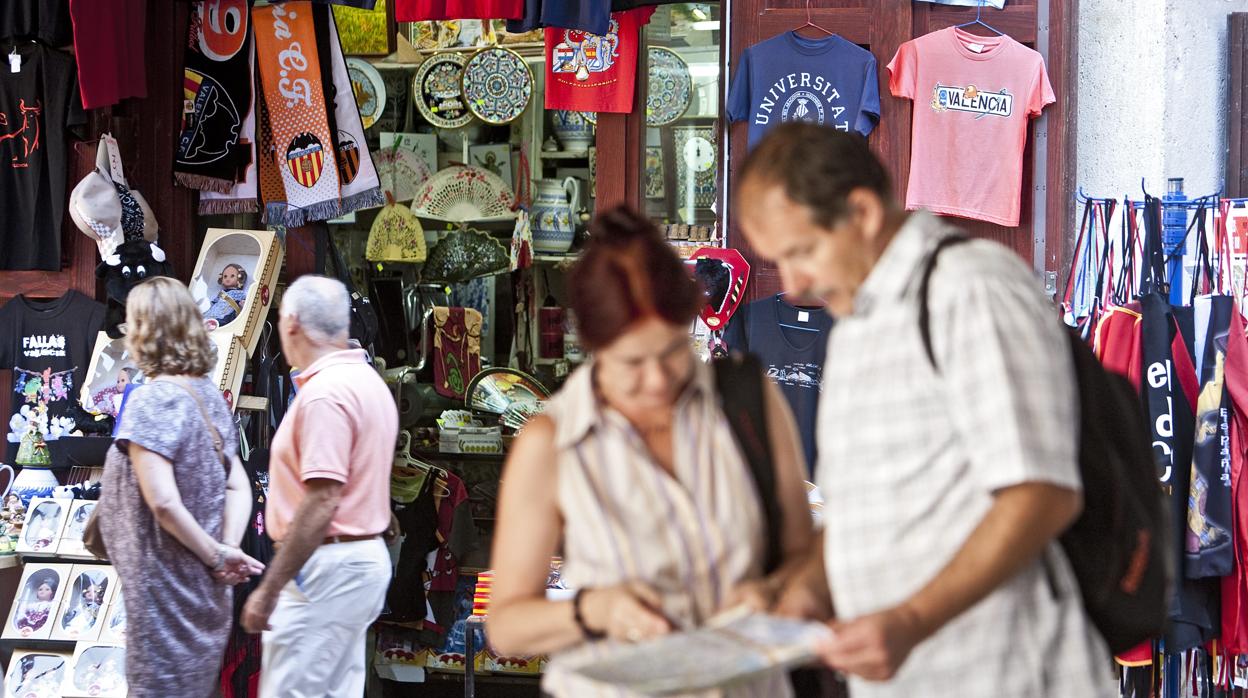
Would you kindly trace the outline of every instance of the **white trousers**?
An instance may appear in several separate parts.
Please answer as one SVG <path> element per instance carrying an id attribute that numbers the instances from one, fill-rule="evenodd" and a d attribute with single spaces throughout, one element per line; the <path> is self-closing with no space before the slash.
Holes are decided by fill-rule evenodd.
<path id="1" fill-rule="evenodd" d="M 259 698 L 359 698 L 363 696 L 367 673 L 366 635 L 369 627 L 381 612 L 391 576 L 391 566 L 386 547 L 380 539 L 324 545 L 314 552 L 297 576 L 282 591 L 270 622 L 272 629 L 263 633 L 262 671 Z"/>

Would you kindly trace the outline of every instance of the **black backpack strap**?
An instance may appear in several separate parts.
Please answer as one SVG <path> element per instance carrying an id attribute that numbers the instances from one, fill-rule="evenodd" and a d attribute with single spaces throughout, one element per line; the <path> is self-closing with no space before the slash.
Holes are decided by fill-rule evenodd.
<path id="1" fill-rule="evenodd" d="M 952 235 L 939 240 L 928 257 L 922 274 L 918 293 L 919 303 L 919 326 L 924 348 L 930 364 L 939 372 L 939 367 L 935 358 L 931 335 L 930 320 L 929 293 L 930 282 L 940 254 L 947 248 L 970 241 L 970 237 L 963 235 Z"/>
<path id="2" fill-rule="evenodd" d="M 778 568 L 782 560 L 781 532 L 782 528 L 782 515 L 777 492 L 777 485 L 765 410 L 764 377 L 760 361 L 754 355 L 733 354 L 713 361 L 717 391 L 722 409 L 746 461 L 758 493 L 765 520 L 765 572 L 769 574 Z"/>

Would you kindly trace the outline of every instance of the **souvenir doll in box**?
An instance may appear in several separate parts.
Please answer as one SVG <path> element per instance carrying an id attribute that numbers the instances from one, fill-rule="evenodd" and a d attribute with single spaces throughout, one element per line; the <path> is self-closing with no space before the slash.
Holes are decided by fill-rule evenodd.
<path id="1" fill-rule="evenodd" d="M 85 383 L 80 394 L 80 402 L 84 409 L 94 414 L 117 418 L 127 386 L 142 384 L 147 380 L 125 348 L 125 338 L 109 339 L 106 333 L 101 332 L 97 337 Z"/>
<path id="2" fill-rule="evenodd" d="M 66 500 L 47 498 L 36 498 L 31 500 L 22 529 L 16 545 L 16 552 L 23 553 L 51 555 L 55 552 L 67 520 L 72 500 Z"/>
<path id="3" fill-rule="evenodd" d="M 112 566 L 94 565 L 75 565 L 70 575 L 70 586 L 67 590 L 54 624 L 51 639 L 60 640 L 94 641 L 98 637 L 110 599 L 116 585 L 116 574 Z"/>
<path id="4" fill-rule="evenodd" d="M 13 652 L 4 681 L 4 698 L 59 698 L 61 694 L 61 686 L 68 670 L 73 655 L 68 652 L 39 651 L 18 649 Z"/>
<path id="5" fill-rule="evenodd" d="M 61 535 L 60 542 L 56 550 L 58 556 L 69 557 L 94 558 L 83 543 L 83 538 L 86 524 L 95 508 L 97 502 L 93 500 L 72 500 L 68 521 Z"/>
<path id="6" fill-rule="evenodd" d="M 125 645 L 127 616 L 125 608 L 119 579 L 118 578 L 116 589 L 110 602 L 104 622 L 100 629 L 99 642 L 108 644 Z"/>
<path id="7" fill-rule="evenodd" d="M 72 566 L 65 564 L 43 564 L 30 562 L 26 566 L 1 637 L 6 638 L 49 639 L 53 624 L 70 578 Z"/>
<path id="8" fill-rule="evenodd" d="M 61 695 L 65 698 L 125 698 L 127 694 L 125 674 L 125 648 L 121 646 L 81 642 L 77 646 L 71 666 L 63 681 Z"/>
<path id="9" fill-rule="evenodd" d="M 189 288 L 204 316 L 206 325 L 214 339 L 223 338 L 227 347 L 229 338 L 238 337 L 248 356 L 255 350 L 272 299 L 283 256 L 282 245 L 274 232 L 265 231 L 210 229 L 207 233 Z"/>

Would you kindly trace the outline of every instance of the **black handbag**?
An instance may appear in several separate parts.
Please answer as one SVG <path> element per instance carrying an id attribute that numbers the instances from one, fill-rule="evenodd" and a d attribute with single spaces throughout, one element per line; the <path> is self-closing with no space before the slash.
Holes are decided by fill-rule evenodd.
<path id="1" fill-rule="evenodd" d="M 371 346 L 379 335 L 379 320 L 369 299 L 357 290 L 351 277 L 349 268 L 344 261 L 340 251 L 327 230 L 322 228 L 321 232 L 326 246 L 333 257 L 334 277 L 343 283 L 349 293 L 351 304 L 350 327 L 350 336 L 359 342 L 361 346 L 367 348 Z"/>

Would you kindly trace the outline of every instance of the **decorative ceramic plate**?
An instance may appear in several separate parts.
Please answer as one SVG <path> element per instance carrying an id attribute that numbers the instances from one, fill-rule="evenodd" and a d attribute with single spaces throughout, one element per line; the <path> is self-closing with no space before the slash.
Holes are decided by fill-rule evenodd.
<path id="1" fill-rule="evenodd" d="M 365 130 L 375 124 L 382 114 L 386 103 L 386 89 L 380 73 L 375 67 L 363 59 L 353 57 L 347 59 L 347 70 Z"/>
<path id="2" fill-rule="evenodd" d="M 669 124 L 681 118 L 691 105 L 693 92 L 692 79 L 686 62 L 674 51 L 661 47 L 650 47 L 648 51 L 648 85 L 646 103 L 646 120 L 647 126 L 655 127 Z"/>
<path id="3" fill-rule="evenodd" d="M 467 60 L 461 53 L 446 53 L 432 56 L 423 62 L 418 70 L 413 83 L 413 94 L 418 110 L 430 124 L 438 128 L 451 129 L 463 127 L 472 120 L 472 114 L 468 109 L 462 93 L 462 82 L 464 67 Z"/>
<path id="4" fill-rule="evenodd" d="M 523 58 L 509 49 L 495 47 L 484 49 L 474 54 L 463 68 L 462 91 L 469 110 L 484 122 L 492 124 L 506 124 L 518 118 L 528 105 L 533 93 L 533 77 Z"/>
<path id="5" fill-rule="evenodd" d="M 550 396 L 549 391 L 534 377 L 511 368 L 490 368 L 482 371 L 472 378 L 467 389 L 469 405 L 472 409 L 503 415 L 510 409 L 513 414 L 518 413 L 530 416 L 541 410 L 537 406 Z M 528 402 L 528 407 L 518 407 Z"/>

